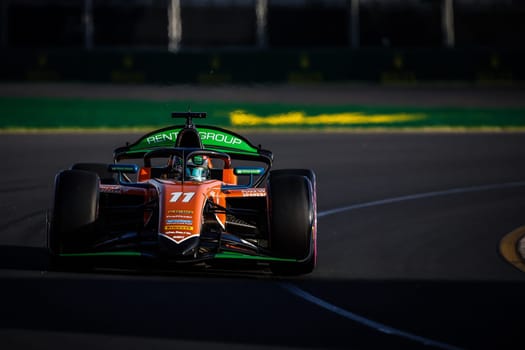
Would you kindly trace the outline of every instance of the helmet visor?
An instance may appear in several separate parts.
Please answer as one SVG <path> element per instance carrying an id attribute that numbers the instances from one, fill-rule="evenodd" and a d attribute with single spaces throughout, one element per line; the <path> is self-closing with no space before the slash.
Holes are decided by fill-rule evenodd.
<path id="1" fill-rule="evenodd" d="M 188 166 L 186 169 L 186 177 L 191 180 L 201 181 L 205 179 L 206 179 L 207 175 L 207 169 L 206 169 L 202 167 L 192 167 Z"/>

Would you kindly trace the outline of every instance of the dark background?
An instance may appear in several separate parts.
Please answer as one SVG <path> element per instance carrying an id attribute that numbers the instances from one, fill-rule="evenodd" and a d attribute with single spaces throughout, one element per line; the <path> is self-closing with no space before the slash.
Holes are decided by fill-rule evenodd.
<path id="1" fill-rule="evenodd" d="M 2 48 L 84 48 L 84 0 L 2 0 Z M 416 47 L 435 48 L 443 46 L 441 22 L 443 0 L 360 0 L 359 15 L 360 47 Z M 315 47 L 333 47 L 344 48 L 350 46 L 350 1 L 303 1 L 269 0 L 267 8 L 267 48 L 290 47 L 302 48 Z M 168 16 L 169 0 L 92 0 L 91 4 L 94 29 L 94 47 L 143 47 L 166 49 L 168 42 Z M 181 0 L 182 48 L 205 48 L 231 46 L 249 48 L 257 45 L 255 0 L 237 1 L 201 1 Z M 522 47 L 525 34 L 525 2 L 506 0 L 454 0 L 455 48 L 487 47 Z"/>
<path id="2" fill-rule="evenodd" d="M 525 2 L 508 0 L 453 0 L 454 42 L 447 46 L 442 21 L 444 0 L 359 0 L 358 13 L 352 13 L 351 0 L 319 0 L 311 1 L 267 0 L 265 25 L 257 26 L 257 0 L 221 1 L 189 0 L 172 1 L 167 0 L 0 0 L 0 80 L 31 81 L 91 81 L 121 83 L 232 83 L 364 81 L 379 82 L 461 81 L 489 84 L 522 82 L 525 78 L 523 38 L 525 34 Z M 179 2 L 181 36 L 173 48 L 168 32 L 170 7 Z M 352 23 L 355 14 L 359 19 Z"/>

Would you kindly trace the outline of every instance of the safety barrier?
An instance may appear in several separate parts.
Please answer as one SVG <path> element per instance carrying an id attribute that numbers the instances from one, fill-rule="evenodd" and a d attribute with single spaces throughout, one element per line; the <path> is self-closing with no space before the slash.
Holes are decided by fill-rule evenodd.
<path id="1" fill-rule="evenodd" d="M 128 50 L 95 50 L 91 51 L 75 50 L 4 50 L 0 56 L 0 81 L 66 81 L 169 84 L 182 83 L 220 84 L 229 83 L 305 83 L 362 81 L 369 82 L 410 84 L 420 82 L 458 81 L 486 84 L 509 84 L 525 81 L 525 50 L 517 49 L 361 49 L 273 50 L 269 51 L 247 50 L 186 51 L 175 53 L 166 51 Z"/>

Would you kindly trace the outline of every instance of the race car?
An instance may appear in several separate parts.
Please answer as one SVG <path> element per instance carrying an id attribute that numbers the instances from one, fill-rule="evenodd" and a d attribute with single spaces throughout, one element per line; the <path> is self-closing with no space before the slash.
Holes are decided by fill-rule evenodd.
<path id="1" fill-rule="evenodd" d="M 53 262 L 64 264 L 68 261 L 135 258 L 141 261 L 152 261 L 163 266 L 213 266 L 222 261 L 234 266 L 249 263 L 254 267 L 269 270 L 275 274 L 295 275 L 313 272 L 317 262 L 317 233 L 316 176 L 312 170 L 304 169 L 271 170 L 273 153 L 254 145 L 241 135 L 215 126 L 195 125 L 193 120 L 205 118 L 207 113 L 193 112 L 174 112 L 171 117 L 185 119 L 185 124 L 171 126 L 150 132 L 134 143 L 115 149 L 113 155 L 113 163 L 78 163 L 56 175 L 53 208 L 48 217 L 48 248 Z"/>

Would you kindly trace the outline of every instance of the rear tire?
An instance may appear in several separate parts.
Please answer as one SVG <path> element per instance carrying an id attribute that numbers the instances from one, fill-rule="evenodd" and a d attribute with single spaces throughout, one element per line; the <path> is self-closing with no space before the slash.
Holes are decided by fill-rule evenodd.
<path id="1" fill-rule="evenodd" d="M 96 173 L 79 170 L 65 170 L 58 174 L 55 179 L 55 193 L 52 217 L 51 216 L 48 238 L 48 246 L 52 257 L 58 257 L 59 253 L 75 252 L 82 251 L 93 239 L 94 229 L 98 214 L 99 184 L 99 177 Z"/>
<path id="2" fill-rule="evenodd" d="M 276 274 L 287 275 L 293 275 L 309 273 L 315 268 L 317 255 L 316 248 L 316 191 L 315 174 L 310 170 L 296 169 L 298 170 L 284 170 L 272 171 L 268 180 L 269 200 L 270 235 L 270 246 L 275 255 L 284 258 L 300 260 L 295 262 L 275 262 L 270 265 L 271 270 Z"/>

